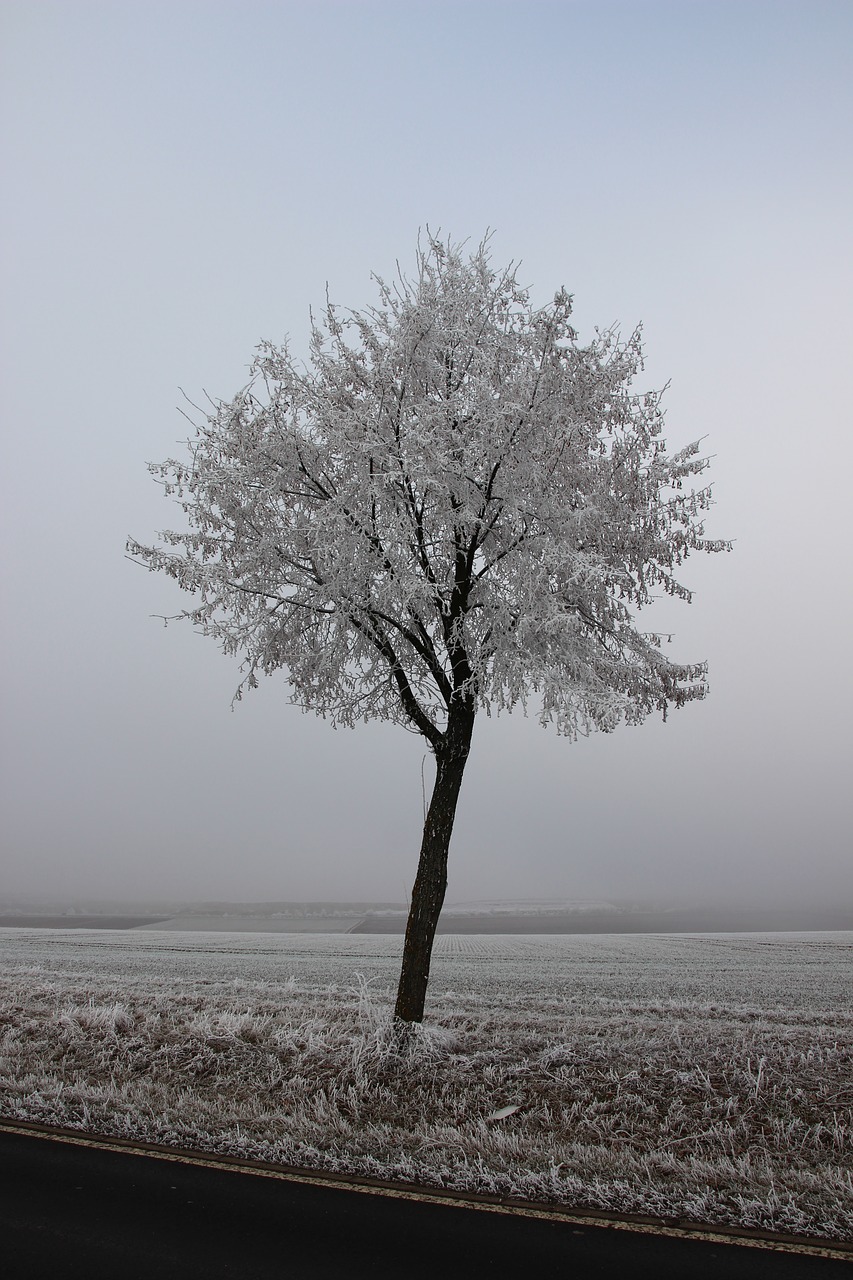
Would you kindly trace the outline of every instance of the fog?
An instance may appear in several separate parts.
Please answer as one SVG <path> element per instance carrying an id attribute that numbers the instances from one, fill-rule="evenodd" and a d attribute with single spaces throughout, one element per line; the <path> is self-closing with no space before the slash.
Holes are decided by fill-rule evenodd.
<path id="1" fill-rule="evenodd" d="M 162 625 L 190 599 L 124 558 L 126 535 L 145 541 L 177 519 L 144 466 L 174 453 L 189 431 L 177 410 L 181 393 L 229 397 L 243 384 L 255 344 L 266 337 L 306 351 L 309 311 L 325 298 L 359 308 L 375 300 L 370 274 L 411 264 L 419 226 L 477 239 L 492 226 L 495 262 L 522 259 L 521 277 L 543 304 L 562 283 L 574 294 L 581 338 L 598 326 L 645 324 L 648 387 L 667 383 L 667 438 L 673 447 L 707 436 L 717 497 L 707 532 L 736 540 L 731 554 L 689 559 L 681 575 L 696 597 L 653 620 L 675 630 L 674 657 L 710 661 L 710 697 L 669 717 L 572 744 L 518 714 L 478 722 L 453 838 L 448 901 L 529 898 L 836 904 L 853 902 L 850 850 L 850 527 L 851 169 L 853 8 L 835 3 L 507 3 L 123 3 L 3 3 L 3 250 L 3 843 L 0 896 L 405 901 L 414 875 L 422 810 L 423 741 L 389 725 L 338 731 L 289 705 L 286 678 L 270 679 L 233 709 L 239 667 L 186 625 Z"/>

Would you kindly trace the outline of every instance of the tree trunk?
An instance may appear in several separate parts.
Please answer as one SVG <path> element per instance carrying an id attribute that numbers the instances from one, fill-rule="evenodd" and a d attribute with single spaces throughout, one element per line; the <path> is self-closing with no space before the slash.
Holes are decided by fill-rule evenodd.
<path id="1" fill-rule="evenodd" d="M 436 752 L 436 778 L 425 823 L 418 867 L 406 929 L 401 972 L 394 1017 L 404 1023 L 422 1022 L 434 937 L 447 886 L 447 862 L 450 841 L 462 779 L 469 752 L 474 720 L 474 708 L 466 705 L 452 710 L 442 745 Z"/>

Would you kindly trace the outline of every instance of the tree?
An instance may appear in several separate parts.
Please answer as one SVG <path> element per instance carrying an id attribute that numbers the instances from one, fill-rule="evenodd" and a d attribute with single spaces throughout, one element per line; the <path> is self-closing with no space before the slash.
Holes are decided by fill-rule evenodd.
<path id="1" fill-rule="evenodd" d="M 180 614 L 245 662 L 243 687 L 256 687 L 258 674 L 286 670 L 296 701 L 343 726 L 374 718 L 394 721 L 426 738 L 436 762 L 407 927 L 395 1016 L 405 1023 L 422 1021 L 434 936 L 446 889 L 448 849 L 476 715 L 537 699 L 540 719 L 570 737 L 631 722 L 705 696 L 706 666 L 674 664 L 663 653 L 664 636 L 639 631 L 635 615 L 661 591 L 688 601 L 691 595 L 673 574 L 691 550 L 717 551 L 727 544 L 705 538 L 701 517 L 710 504 L 710 488 L 684 486 L 708 466 L 696 442 L 669 456 L 662 435 L 661 393 L 631 391 L 643 358 L 639 329 L 625 342 L 611 329 L 582 346 L 571 324 L 571 298 L 562 288 L 543 309 L 534 308 L 513 267 L 494 271 L 487 239 L 474 251 L 430 236 L 418 252 L 416 277 L 389 285 L 377 277 L 379 303 L 363 312 L 342 313 L 328 301 L 322 323 L 312 320 L 310 362 L 302 367 L 284 346 L 260 345 L 248 387 L 199 421 L 186 458 L 149 467 L 183 508 L 189 528 L 164 532 L 158 547 L 127 543 L 132 557 L 173 577 L 197 602 Z"/>

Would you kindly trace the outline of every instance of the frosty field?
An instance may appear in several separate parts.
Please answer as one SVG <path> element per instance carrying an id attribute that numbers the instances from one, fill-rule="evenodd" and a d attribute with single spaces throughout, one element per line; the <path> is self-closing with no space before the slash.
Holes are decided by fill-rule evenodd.
<path id="1" fill-rule="evenodd" d="M 848 1240 L 853 1238 L 853 934 L 438 936 L 425 1026 L 401 1055 L 391 1051 L 388 1027 L 402 939 L 393 936 L 2 930 L 0 941 L 0 1115 L 307 1166 L 610 1210 L 742 1225 Z"/>

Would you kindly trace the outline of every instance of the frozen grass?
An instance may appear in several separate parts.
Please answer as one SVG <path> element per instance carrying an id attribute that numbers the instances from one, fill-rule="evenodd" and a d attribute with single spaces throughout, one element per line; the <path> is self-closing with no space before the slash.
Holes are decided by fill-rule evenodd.
<path id="1" fill-rule="evenodd" d="M 0 1114 L 269 1160 L 587 1207 L 752 1226 L 843 1239 L 853 1238 L 853 935 L 439 937 L 426 1024 L 400 1052 L 388 1033 L 401 939 L 363 935 L 127 934 L 0 930 Z"/>

